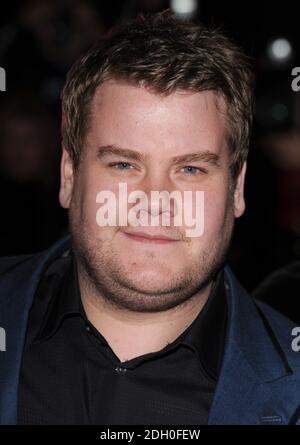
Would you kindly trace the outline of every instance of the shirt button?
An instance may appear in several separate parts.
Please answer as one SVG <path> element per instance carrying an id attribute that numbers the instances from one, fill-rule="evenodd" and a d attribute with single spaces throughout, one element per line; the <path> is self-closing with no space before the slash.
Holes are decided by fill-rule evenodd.
<path id="1" fill-rule="evenodd" d="M 91 331 L 91 330 L 90 326 L 86 325 L 85 327 L 86 331 L 90 333 Z"/>
<path id="2" fill-rule="evenodd" d="M 125 368 L 120 367 L 116 367 L 115 369 L 116 373 L 121 374 L 122 374 L 126 373 L 127 369 Z"/>

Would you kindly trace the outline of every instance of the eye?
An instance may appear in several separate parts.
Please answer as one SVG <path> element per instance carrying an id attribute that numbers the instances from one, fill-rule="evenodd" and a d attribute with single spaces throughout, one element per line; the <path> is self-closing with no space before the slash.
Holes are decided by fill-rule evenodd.
<path id="1" fill-rule="evenodd" d="M 132 168 L 133 167 L 130 163 L 124 162 L 118 162 L 116 163 L 111 163 L 110 166 L 117 168 L 115 169 L 124 170 L 128 170 Z"/>
<path id="2" fill-rule="evenodd" d="M 200 172 L 204 172 L 200 168 L 192 166 L 186 166 L 184 167 L 183 168 L 184 172 L 189 174 L 194 175 Z"/>

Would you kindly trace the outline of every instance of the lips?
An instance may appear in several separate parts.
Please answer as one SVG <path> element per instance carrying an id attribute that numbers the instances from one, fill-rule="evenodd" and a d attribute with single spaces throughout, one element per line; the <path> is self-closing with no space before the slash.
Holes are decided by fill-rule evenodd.
<path id="1" fill-rule="evenodd" d="M 128 237 L 135 240 L 140 241 L 147 242 L 168 243 L 180 241 L 180 238 L 175 236 L 166 235 L 156 231 L 157 232 L 148 232 L 137 230 L 133 230 L 135 231 L 123 231 L 123 234 Z"/>

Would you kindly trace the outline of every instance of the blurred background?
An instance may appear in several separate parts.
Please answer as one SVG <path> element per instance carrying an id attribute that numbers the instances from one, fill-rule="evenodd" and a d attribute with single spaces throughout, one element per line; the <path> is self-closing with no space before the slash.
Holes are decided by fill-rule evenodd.
<path id="1" fill-rule="evenodd" d="M 139 11 L 158 11 L 171 7 L 181 18 L 190 17 L 210 25 L 221 26 L 225 33 L 237 41 L 253 59 L 256 76 L 256 115 L 250 154 L 246 188 L 247 211 L 237 223 L 230 255 L 230 264 L 245 287 L 250 291 L 271 271 L 292 261 L 300 260 L 300 94 L 291 90 L 292 68 L 300 65 L 299 18 L 293 1 L 287 1 L 278 3 L 262 2 L 257 3 L 232 1 L 198 0 L 32 0 L 13 1 L 1 3 L 0 30 L 0 66 L 6 69 L 6 92 L 0 92 L 0 255 L 33 253 L 46 248 L 67 230 L 67 212 L 60 208 L 58 201 L 60 146 L 60 93 L 67 71 L 73 62 L 96 39 L 113 25 L 126 18 L 134 17 Z"/>

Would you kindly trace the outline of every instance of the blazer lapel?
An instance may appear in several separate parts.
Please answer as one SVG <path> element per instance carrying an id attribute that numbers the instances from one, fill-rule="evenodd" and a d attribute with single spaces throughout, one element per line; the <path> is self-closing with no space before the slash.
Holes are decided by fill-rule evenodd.
<path id="1" fill-rule="evenodd" d="M 4 329 L 6 334 L 6 350 L 0 353 L 0 424 L 15 424 L 17 421 L 17 410 L 18 390 L 19 374 L 26 331 L 29 310 L 42 272 L 48 261 L 54 257 L 62 254 L 69 247 L 69 237 L 65 237 L 52 246 L 50 249 L 27 259 L 11 269 L 0 277 L 0 327 Z"/>
<path id="2" fill-rule="evenodd" d="M 225 268 L 225 277 L 229 310 L 229 317 L 224 357 L 220 375 L 209 417 L 209 424 L 255 424 L 288 424 L 297 406 L 297 401 L 294 394 L 297 384 L 293 382 L 292 372 L 287 363 L 283 360 L 268 333 L 259 312 L 251 298 L 235 279 L 230 269 Z M 289 397 L 290 392 L 290 403 L 286 403 Z M 288 384 L 284 386 L 284 378 Z M 283 395 L 283 386 L 286 393 Z"/>

